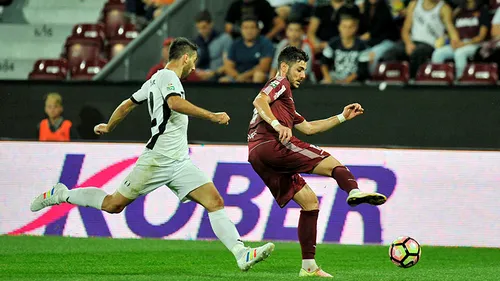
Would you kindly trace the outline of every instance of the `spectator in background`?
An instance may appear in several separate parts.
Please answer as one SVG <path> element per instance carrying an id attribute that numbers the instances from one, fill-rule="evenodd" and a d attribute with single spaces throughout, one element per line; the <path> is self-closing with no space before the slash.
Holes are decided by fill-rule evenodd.
<path id="1" fill-rule="evenodd" d="M 370 73 L 374 72 L 379 61 L 383 54 L 389 49 L 393 47 L 399 36 L 399 32 L 394 22 L 390 6 L 388 4 L 385 0 L 365 0 L 361 8 L 361 34 L 360 39 L 370 48 L 368 52 L 370 64 L 369 67 Z"/>
<path id="2" fill-rule="evenodd" d="M 383 61 L 398 61 L 410 59 L 410 73 L 411 77 L 415 77 L 418 70 L 419 66 L 429 60 L 434 50 L 435 45 L 443 38 L 446 30 L 448 33 L 452 42 L 452 46 L 456 46 L 459 41 L 458 33 L 453 24 L 451 7 L 441 0 L 417 0 L 410 3 L 407 10 L 407 15 L 401 32 L 402 42 L 397 43 L 382 56 Z"/>
<path id="3" fill-rule="evenodd" d="M 270 40 L 274 40 L 277 35 L 285 28 L 285 21 L 278 16 L 267 0 L 237 0 L 231 4 L 227 12 L 225 20 L 225 31 L 230 34 L 235 38 L 240 36 L 240 31 L 239 27 L 241 26 L 242 19 L 252 17 L 257 19 L 258 25 L 263 35 Z"/>
<path id="4" fill-rule="evenodd" d="M 330 5 L 330 0 L 295 0 L 291 7 L 290 16 L 291 17 L 301 22 L 309 22 L 310 17 L 313 15 L 314 8 Z"/>
<path id="5" fill-rule="evenodd" d="M 224 71 L 223 62 L 223 57 L 226 57 L 232 42 L 232 38 L 226 33 L 222 34 L 213 29 L 213 24 L 211 16 L 209 12 L 205 10 L 198 14 L 195 19 L 198 34 L 194 41 L 198 46 L 198 59 L 196 65 L 196 73 L 201 80 L 210 80 L 218 78 Z"/>
<path id="6" fill-rule="evenodd" d="M 454 23 L 459 35 L 459 40 L 453 44 L 444 46 L 435 50 L 432 55 L 432 63 L 443 63 L 449 59 L 454 59 L 457 79 L 461 78 L 469 58 L 472 58 L 488 34 L 489 24 L 489 12 L 487 8 L 478 4 L 475 0 L 466 0 L 466 2 L 459 7 L 455 13 L 455 19 Z"/>
<path id="7" fill-rule="evenodd" d="M 492 62 L 500 64 L 500 9 L 497 9 L 495 13 L 491 22 L 491 29 L 490 33 L 491 39 L 487 42 L 483 43 L 480 49 L 477 53 L 475 59 L 482 62 Z M 499 76 L 500 74 L 500 66 L 499 68 Z"/>
<path id="8" fill-rule="evenodd" d="M 333 39 L 323 51 L 323 56 L 321 66 L 321 70 L 323 77 L 322 84 L 349 84 L 355 81 L 362 81 L 367 78 L 368 66 L 366 61 L 364 62 L 360 61 L 360 56 L 363 51 L 366 50 L 366 45 L 356 36 L 359 20 L 348 15 L 342 15 L 339 26 L 340 36 Z"/>
<path id="9" fill-rule="evenodd" d="M 265 37 L 259 34 L 257 19 L 249 17 L 242 20 L 241 27 L 242 38 L 237 39 L 231 46 L 228 56 L 224 64 L 224 72 L 226 76 L 221 78 L 219 82 L 247 82 L 262 83 L 266 81 L 269 73 L 273 54 L 273 46 L 271 41 Z"/>
<path id="10" fill-rule="evenodd" d="M 161 55 L 161 62 L 153 66 L 149 71 L 147 75 L 146 80 L 148 80 L 158 71 L 164 68 L 167 63 L 169 59 L 169 52 L 170 46 L 173 41 L 176 38 L 169 37 L 164 40 Z"/>
<path id="11" fill-rule="evenodd" d="M 72 121 L 66 120 L 62 117 L 63 110 L 63 106 L 61 94 L 55 93 L 48 93 L 45 99 L 45 112 L 48 118 L 44 119 L 38 124 L 37 131 L 38 139 L 41 141 L 69 141 L 78 137 L 72 125 Z"/>
<path id="12" fill-rule="evenodd" d="M 303 50 L 310 58 L 307 63 L 306 74 L 306 78 L 311 76 L 312 70 L 312 63 L 314 59 L 314 54 L 313 49 L 309 42 L 306 41 L 304 37 L 304 31 L 303 27 L 302 22 L 296 19 L 291 19 L 288 23 L 286 30 L 286 38 L 280 41 L 276 48 L 272 64 L 270 73 L 270 77 L 276 76 L 278 69 L 278 57 L 280 53 L 285 47 L 289 46 L 293 46 Z"/>
<path id="13" fill-rule="evenodd" d="M 291 11 L 292 4 L 297 1 L 295 0 L 267 0 L 271 6 L 275 9 L 276 14 L 286 23 L 288 19 Z"/>
<path id="14" fill-rule="evenodd" d="M 354 18 L 359 18 L 359 8 L 354 5 L 345 5 L 345 0 L 331 0 L 330 5 L 318 7 L 314 10 L 313 16 L 311 17 L 307 33 L 308 38 L 313 45 L 315 53 L 319 53 L 328 46 L 328 42 L 339 35 L 338 27 L 341 15 L 347 14 Z"/>

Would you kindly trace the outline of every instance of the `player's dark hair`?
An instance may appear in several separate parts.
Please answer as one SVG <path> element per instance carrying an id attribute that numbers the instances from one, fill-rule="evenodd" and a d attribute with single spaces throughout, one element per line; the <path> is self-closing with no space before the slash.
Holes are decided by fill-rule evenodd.
<path id="1" fill-rule="evenodd" d="M 178 37 L 171 43 L 169 51 L 169 59 L 172 60 L 180 59 L 183 55 L 187 53 L 190 55 L 198 51 L 198 47 L 197 45 L 186 38 L 182 37 Z"/>
<path id="2" fill-rule="evenodd" d="M 301 49 L 298 48 L 293 46 L 286 46 L 280 53 L 278 57 L 278 65 L 279 65 L 283 62 L 284 62 L 290 66 L 297 62 L 302 61 L 306 62 L 310 59 L 306 52 Z"/>
<path id="3" fill-rule="evenodd" d="M 197 23 L 205 21 L 209 23 L 213 22 L 212 21 L 212 18 L 208 10 L 204 10 L 200 12 L 199 12 L 195 18 L 195 22 Z"/>
<path id="4" fill-rule="evenodd" d="M 359 19 L 358 18 L 353 16 L 349 14 L 342 14 L 340 17 L 340 21 L 338 22 L 341 22 L 343 20 L 352 20 L 356 23 L 359 23 Z"/>
<path id="5" fill-rule="evenodd" d="M 300 20 L 302 19 L 296 16 L 291 16 L 289 17 L 288 17 L 287 21 L 287 25 L 292 24 L 299 24 L 302 28 L 304 25 L 304 24 L 303 20 Z"/>
<path id="6" fill-rule="evenodd" d="M 258 20 L 255 16 L 249 15 L 245 16 L 244 16 L 241 21 L 241 24 L 245 23 L 243 22 L 251 21 L 255 23 L 257 27 L 259 26 L 258 21 Z"/>

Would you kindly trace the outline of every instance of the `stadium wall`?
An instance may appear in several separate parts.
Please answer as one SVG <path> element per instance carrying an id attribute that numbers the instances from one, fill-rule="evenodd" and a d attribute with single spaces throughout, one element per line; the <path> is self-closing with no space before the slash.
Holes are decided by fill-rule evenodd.
<path id="1" fill-rule="evenodd" d="M 319 197 L 321 210 L 318 225 L 318 241 L 348 244 L 387 244 L 400 235 L 408 235 L 427 245 L 500 247 L 500 214 L 498 210 L 499 194 L 496 189 L 500 178 L 500 152 L 474 151 L 347 148 L 329 147 L 325 149 L 346 164 L 357 178 L 361 189 L 381 192 L 388 197 L 387 204 L 378 207 L 370 206 L 347 207 L 346 196 L 332 179 L 303 175 Z M 97 236 L 120 238 L 134 238 L 149 237 L 165 239 L 215 239 L 206 212 L 194 203 L 180 204 L 174 194 L 165 187 L 135 201 L 119 214 L 112 215 L 93 209 L 62 204 L 37 213 L 30 213 L 29 204 L 32 199 L 59 180 L 70 186 L 96 186 L 112 193 L 130 171 L 144 147 L 139 144 L 4 142 L 0 155 L 0 195 L 3 199 L 0 208 L 0 234 L 57 235 L 82 237 Z M 296 241 L 299 207 L 293 202 L 281 210 L 247 161 L 247 147 L 240 145 L 191 145 L 190 152 L 193 162 L 212 178 L 224 199 L 230 217 L 236 224 L 244 240 L 252 241 L 269 240 Z"/>
<path id="2" fill-rule="evenodd" d="M 384 92 L 373 86 L 305 86 L 295 92 L 294 96 L 298 111 L 309 120 L 326 117 L 340 113 L 345 105 L 352 102 L 360 102 L 365 108 L 365 115 L 333 130 L 316 136 L 301 136 L 304 140 L 321 145 L 348 146 L 386 146 L 457 148 L 477 148 L 496 149 L 500 148 L 500 96 L 498 87 L 460 87 L 388 86 Z M 12 82 L 0 82 L 0 137 L 15 139 L 34 139 L 36 124 L 44 117 L 43 97 L 46 93 L 56 91 L 64 96 L 65 117 L 73 121 L 83 139 L 91 139 L 96 138 L 92 131 L 94 124 L 107 120 L 117 105 L 140 87 L 141 83 L 86 83 L 34 82 L 30 81 Z M 214 111 L 227 111 L 232 118 L 230 126 L 218 126 L 203 120 L 190 119 L 189 141 L 196 143 L 246 143 L 248 123 L 252 115 L 252 101 L 260 87 L 255 85 L 243 85 L 185 84 L 188 99 L 194 103 Z M 149 128 L 150 124 L 146 106 L 141 106 L 126 119 L 113 133 L 102 138 L 103 141 L 128 141 L 145 142 L 150 136 Z"/>

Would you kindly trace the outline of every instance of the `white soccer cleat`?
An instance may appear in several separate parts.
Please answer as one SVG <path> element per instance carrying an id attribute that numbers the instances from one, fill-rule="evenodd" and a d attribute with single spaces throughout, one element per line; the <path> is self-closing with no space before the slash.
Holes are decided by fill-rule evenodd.
<path id="1" fill-rule="evenodd" d="M 320 268 L 318 267 L 315 271 L 309 272 L 302 268 L 301 269 L 299 273 L 299 277 L 320 277 L 333 278 L 333 276 L 328 273 L 324 271 Z"/>
<path id="2" fill-rule="evenodd" d="M 354 192 L 353 193 L 352 190 L 347 199 L 347 204 L 352 207 L 354 207 L 360 204 L 366 203 L 372 205 L 381 205 L 385 203 L 387 199 L 383 194 L 377 193 L 369 193 L 360 191 Z"/>
<path id="3" fill-rule="evenodd" d="M 247 247 L 246 251 L 242 256 L 237 262 L 239 267 L 242 271 L 247 271 L 254 265 L 259 262 L 264 260 L 271 255 L 275 247 L 276 246 L 272 243 L 268 243 L 260 247 L 254 248 Z"/>
<path id="4" fill-rule="evenodd" d="M 44 208 L 49 206 L 58 205 L 64 202 L 66 198 L 63 198 L 68 191 L 68 189 L 65 185 L 61 183 L 57 183 L 52 189 L 46 192 L 41 194 L 35 198 L 31 204 L 30 208 L 32 212 L 36 212 Z"/>

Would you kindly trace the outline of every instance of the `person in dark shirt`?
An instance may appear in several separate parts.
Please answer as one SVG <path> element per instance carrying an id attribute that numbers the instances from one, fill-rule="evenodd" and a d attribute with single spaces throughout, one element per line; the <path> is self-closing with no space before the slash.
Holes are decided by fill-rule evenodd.
<path id="1" fill-rule="evenodd" d="M 339 25 L 340 37 L 337 37 L 330 41 L 329 45 L 323 50 L 323 56 L 321 65 L 321 69 L 323 76 L 322 84 L 330 84 L 334 83 L 339 84 L 348 84 L 355 81 L 363 81 L 367 76 L 367 61 L 360 61 L 360 57 L 363 51 L 367 49 L 365 44 L 356 36 L 359 20 L 348 15 L 343 15 Z"/>
<path id="2" fill-rule="evenodd" d="M 389 49 L 394 46 L 395 41 L 399 39 L 399 32 L 394 21 L 390 6 L 385 0 L 365 0 L 361 7 L 360 32 L 360 39 L 370 48 L 368 52 L 370 64 L 369 65 L 370 73 L 374 72 L 377 64 L 384 53 Z"/>
<path id="3" fill-rule="evenodd" d="M 235 38 L 239 37 L 241 32 L 239 29 L 243 18 L 253 17 L 257 19 L 262 36 L 263 35 L 272 41 L 280 32 L 284 30 L 286 22 L 277 15 L 274 9 L 267 0 L 237 0 L 231 4 L 227 12 L 225 20 L 225 31 L 230 34 Z"/>
<path id="4" fill-rule="evenodd" d="M 359 8 L 355 5 L 350 4 L 346 5 L 344 0 L 331 0 L 331 5 L 316 7 L 310 20 L 308 28 L 307 35 L 310 41 L 314 46 L 315 53 L 320 53 L 327 46 L 329 41 L 339 35 L 338 27 L 341 15 L 345 15 L 346 14 L 354 18 L 359 18 L 360 13 Z"/>
<path id="5" fill-rule="evenodd" d="M 236 40 L 232 44 L 227 58 L 224 63 L 224 71 L 226 76 L 219 79 L 219 82 L 248 82 L 261 83 L 266 82 L 271 65 L 274 49 L 271 41 L 263 36 L 259 35 L 258 23 L 256 18 L 249 17 L 243 19 L 241 26 L 242 38 Z"/>
<path id="6" fill-rule="evenodd" d="M 209 12 L 206 10 L 201 12 L 195 17 L 196 27 L 198 34 L 194 40 L 194 41 L 198 46 L 198 59 L 196 65 L 196 75 L 202 80 L 210 80 L 217 79 L 223 72 L 223 57 L 227 55 L 233 39 L 227 34 L 221 34 L 213 28 L 212 18 Z"/>
<path id="7" fill-rule="evenodd" d="M 480 47 L 480 45 L 487 37 L 490 24 L 488 10 L 486 7 L 482 7 L 474 0 L 467 0 L 455 13 L 454 25 L 458 32 L 460 40 L 454 45 L 447 45 L 437 49 L 432 53 L 432 63 L 443 63 L 447 60 L 453 58 L 455 63 L 456 77 L 460 78 L 463 74 L 468 59 L 473 57 L 476 52 Z"/>

